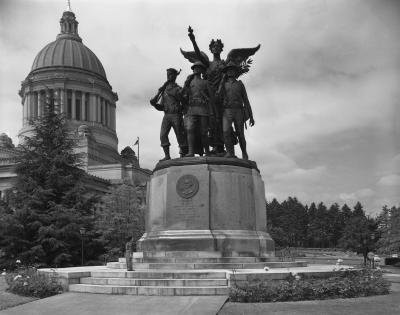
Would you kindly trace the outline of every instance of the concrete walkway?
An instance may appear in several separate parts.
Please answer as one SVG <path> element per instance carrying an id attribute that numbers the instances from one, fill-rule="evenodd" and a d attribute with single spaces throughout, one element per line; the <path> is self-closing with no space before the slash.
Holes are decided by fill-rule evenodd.
<path id="1" fill-rule="evenodd" d="M 247 314 L 258 315 L 285 315 L 289 314 L 304 315 L 338 315 L 349 314 L 353 315 L 400 314 L 400 286 L 398 286 L 397 291 L 385 296 L 377 296 L 361 298 L 295 302 L 261 303 L 224 303 L 227 298 L 220 296 L 200 297 L 196 296 L 190 297 L 179 297 L 137 296 L 115 295 L 68 293 L 32 302 L 1 311 L 0 315 L 68 315 L 75 314 L 84 315 L 88 314 L 103 315 L 109 315 L 113 314 L 124 315 L 128 314 L 132 315 L 176 315 L 180 314 L 191 315 L 239 315 Z"/>
<path id="2" fill-rule="evenodd" d="M 83 315 L 87 314 L 104 315 L 118 314 L 119 315 L 162 315 L 175 315 L 179 314 L 186 315 L 215 315 L 221 308 L 227 299 L 225 296 L 176 296 L 169 297 L 151 296 L 138 296 L 116 295 L 68 293 L 59 295 L 39 300 L 4 310 L 0 312 L 1 315 L 67 315 L 76 314 Z"/>

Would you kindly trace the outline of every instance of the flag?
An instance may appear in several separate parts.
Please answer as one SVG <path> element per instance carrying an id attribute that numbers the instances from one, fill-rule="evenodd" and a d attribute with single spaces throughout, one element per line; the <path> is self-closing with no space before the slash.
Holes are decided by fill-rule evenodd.
<path id="1" fill-rule="evenodd" d="M 134 144 L 134 146 L 139 144 L 139 136 Z"/>

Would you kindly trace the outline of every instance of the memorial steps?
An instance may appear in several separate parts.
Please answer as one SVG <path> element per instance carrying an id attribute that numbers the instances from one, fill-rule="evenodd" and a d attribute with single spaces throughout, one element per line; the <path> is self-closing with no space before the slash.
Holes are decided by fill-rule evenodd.
<path id="1" fill-rule="evenodd" d="M 107 263 L 107 269 L 96 271 L 92 271 L 85 276 L 79 278 L 79 283 L 69 285 L 69 291 L 76 292 L 111 294 L 180 296 L 191 295 L 228 295 L 231 276 L 237 272 L 241 275 L 252 274 L 260 272 L 265 274 L 264 267 L 279 268 L 306 267 L 306 262 L 280 261 L 274 257 L 222 257 L 222 253 L 214 252 L 201 252 L 191 251 L 183 252 L 175 251 L 173 252 L 154 252 L 134 253 L 133 264 L 133 271 L 126 271 L 125 258 L 120 258 L 118 262 Z M 277 277 L 276 273 L 270 277 Z M 245 271 L 251 269 L 255 271 Z"/>
<path id="2" fill-rule="evenodd" d="M 112 294 L 143 295 L 181 296 L 190 295 L 227 295 L 229 290 L 229 281 L 226 271 L 217 272 L 211 271 L 198 271 L 194 272 L 176 271 L 163 272 L 157 271 L 115 271 L 103 271 L 91 272 L 91 277 L 80 278 L 80 284 L 69 284 L 69 291 L 78 292 Z"/>
<path id="3" fill-rule="evenodd" d="M 244 257 L 245 261 L 244 261 L 237 257 L 236 261 L 227 262 L 221 259 L 223 261 L 209 262 L 197 262 L 199 261 L 185 262 L 133 262 L 133 269 L 137 269 L 144 270 L 144 269 L 153 270 L 157 269 L 162 270 L 190 270 L 213 269 L 263 269 L 264 267 L 273 268 L 306 267 L 307 263 L 303 261 L 289 261 L 285 262 L 279 261 L 250 262 L 245 260 L 253 258 L 251 257 Z M 107 264 L 107 268 L 120 269 L 126 269 L 126 262 L 113 262 Z M 231 259 L 230 257 L 225 259 Z"/>
<path id="4" fill-rule="evenodd" d="M 272 257 L 264 257 L 234 256 L 234 252 L 227 256 L 223 256 L 221 252 L 205 251 L 168 251 L 166 252 L 139 252 L 133 253 L 132 264 L 134 269 L 169 269 L 176 270 L 199 269 L 262 269 L 265 267 L 273 268 L 292 267 L 303 267 L 307 264 L 302 261 L 281 261 L 280 258 Z M 118 262 L 111 262 L 107 264 L 107 268 L 120 269 L 126 269 L 126 258 L 120 258 Z"/>

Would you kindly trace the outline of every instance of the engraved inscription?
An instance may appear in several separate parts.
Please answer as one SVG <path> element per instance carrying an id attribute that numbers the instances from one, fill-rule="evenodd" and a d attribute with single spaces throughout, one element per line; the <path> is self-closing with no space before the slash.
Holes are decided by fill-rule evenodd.
<path id="1" fill-rule="evenodd" d="M 176 187 L 177 194 L 181 197 L 185 199 L 187 199 L 191 198 L 195 195 L 196 195 L 199 189 L 199 182 L 197 178 L 195 176 L 187 174 L 180 177 L 177 182 Z"/>
<path id="2" fill-rule="evenodd" d="M 193 204 L 183 203 L 180 205 L 175 205 L 174 208 L 174 212 L 177 217 L 181 220 L 183 219 L 185 221 L 191 222 L 195 221 L 201 217 L 196 208 Z"/>

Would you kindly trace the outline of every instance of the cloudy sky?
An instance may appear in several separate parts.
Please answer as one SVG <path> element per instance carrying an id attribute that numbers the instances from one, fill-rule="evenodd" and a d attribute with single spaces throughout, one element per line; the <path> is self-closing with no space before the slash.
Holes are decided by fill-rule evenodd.
<path id="1" fill-rule="evenodd" d="M 233 48 L 254 46 L 260 43 L 261 48 L 254 57 L 253 68 L 242 79 L 247 88 L 257 125 L 247 131 L 249 157 L 257 162 L 266 185 L 267 198 L 285 199 L 289 196 L 296 196 L 303 202 L 319 201 L 354 204 L 358 199 L 363 203 L 368 213 L 377 213 L 383 204 L 400 205 L 400 1 L 377 0 L 373 1 L 324 0 L 216 1 L 201 0 L 183 1 L 71 0 L 71 6 L 79 22 L 79 33 L 85 43 L 102 61 L 109 81 L 119 96 L 117 107 L 117 128 L 120 150 L 127 145 L 132 145 L 138 135 L 141 140 L 140 157 L 142 166 L 152 169 L 163 153 L 159 144 L 159 130 L 162 114 L 151 107 L 148 101 L 165 80 L 165 69 L 171 66 L 183 70 L 177 81 L 182 85 L 190 70 L 190 65 L 181 55 L 178 49 L 191 50 L 191 43 L 187 36 L 187 25 L 192 26 L 201 49 L 208 53 L 208 43 L 213 38 L 221 38 L 225 45 L 223 57 Z M 59 20 L 66 5 L 65 0 L 0 0 L 0 132 L 7 132 L 16 143 L 22 117 L 20 99 L 17 93 L 21 82 L 27 75 L 37 52 L 59 34 Z M 176 140 L 172 154 L 177 156 Z"/>

